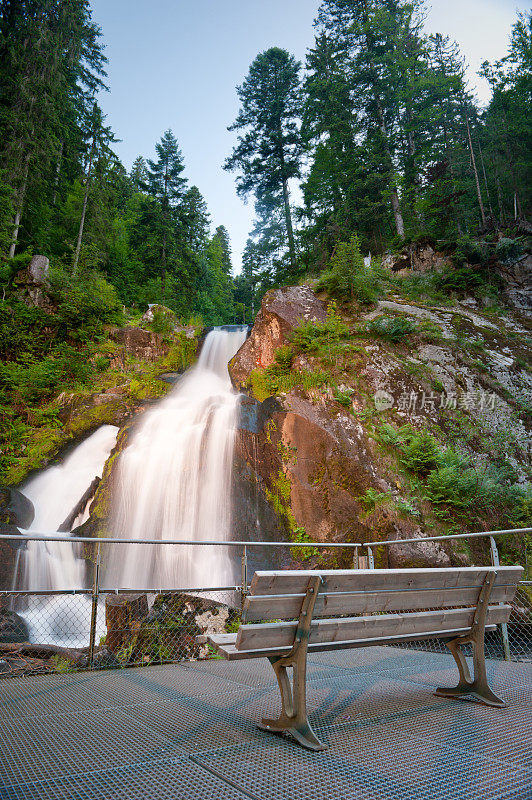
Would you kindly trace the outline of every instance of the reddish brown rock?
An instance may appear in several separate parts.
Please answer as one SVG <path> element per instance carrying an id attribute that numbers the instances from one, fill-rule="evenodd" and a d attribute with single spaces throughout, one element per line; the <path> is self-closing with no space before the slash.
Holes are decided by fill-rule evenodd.
<path id="1" fill-rule="evenodd" d="M 250 336 L 230 363 L 229 370 L 234 386 L 242 388 L 253 369 L 269 367 L 274 361 L 276 349 L 287 342 L 289 334 L 301 322 L 324 322 L 326 317 L 326 303 L 318 299 L 310 287 L 305 285 L 271 290 L 265 295 Z"/>

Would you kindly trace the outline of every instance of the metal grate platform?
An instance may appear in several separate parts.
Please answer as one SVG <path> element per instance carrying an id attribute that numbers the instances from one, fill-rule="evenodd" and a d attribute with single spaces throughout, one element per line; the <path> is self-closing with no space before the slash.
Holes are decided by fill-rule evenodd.
<path id="1" fill-rule="evenodd" d="M 308 703 L 311 721 L 330 749 L 322 753 L 309 753 L 285 738 L 266 734 L 255 726 L 262 716 L 278 711 L 279 701 L 274 673 L 266 660 L 230 663 L 221 660 L 70 675 L 50 675 L 0 680 L 0 796 L 1 800 L 201 800 L 280 800 L 467 800 L 532 800 L 532 750 L 529 743 L 532 718 L 532 663 L 488 662 L 493 687 L 508 702 L 508 709 L 497 709 L 433 696 L 434 686 L 455 684 L 457 676 L 451 656 L 388 647 L 319 654 L 309 657 Z"/>

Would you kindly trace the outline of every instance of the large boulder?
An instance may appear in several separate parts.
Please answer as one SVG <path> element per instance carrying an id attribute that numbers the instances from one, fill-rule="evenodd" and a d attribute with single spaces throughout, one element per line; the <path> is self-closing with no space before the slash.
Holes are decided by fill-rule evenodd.
<path id="1" fill-rule="evenodd" d="M 29 306 L 36 306 L 49 311 L 53 311 L 53 303 L 49 294 L 49 260 L 46 256 L 40 255 L 34 255 L 28 267 L 19 271 L 14 279 L 14 285 L 17 293 L 22 300 Z"/>
<path id="2" fill-rule="evenodd" d="M 0 486 L 0 534 L 17 536 L 17 540 L 0 540 L 0 589 L 12 589 L 17 560 L 17 550 L 25 545 L 25 541 L 18 528 L 29 528 L 34 518 L 34 507 L 30 500 L 17 490 L 10 487 Z M 5 604 L 0 597 L 0 607 Z"/>
<path id="3" fill-rule="evenodd" d="M 0 523 L 6 523 L 27 529 L 32 524 L 35 514 L 34 508 L 32 502 L 24 495 L 19 491 L 11 487 L 0 486 Z"/>
<path id="4" fill-rule="evenodd" d="M 0 608 L 0 644 L 27 642 L 29 641 L 29 629 L 24 619 L 13 611 Z"/>
<path id="5" fill-rule="evenodd" d="M 155 360 L 167 354 L 169 348 L 164 343 L 161 335 L 138 327 L 131 326 L 128 326 L 110 331 L 109 336 L 120 345 L 126 353 L 143 360 Z"/>
<path id="6" fill-rule="evenodd" d="M 271 290 L 265 295 L 250 336 L 230 363 L 229 370 L 234 385 L 241 390 L 253 369 L 269 367 L 274 361 L 276 349 L 286 343 L 291 332 L 302 322 L 323 322 L 326 318 L 326 303 L 316 297 L 310 286 L 304 285 Z"/>

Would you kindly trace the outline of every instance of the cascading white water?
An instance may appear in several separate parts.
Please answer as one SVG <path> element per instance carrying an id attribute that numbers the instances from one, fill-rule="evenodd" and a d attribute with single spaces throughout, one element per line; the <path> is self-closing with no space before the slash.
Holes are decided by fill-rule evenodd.
<path id="1" fill-rule="evenodd" d="M 57 530 L 81 498 L 95 477 L 101 477 L 104 466 L 116 442 L 118 427 L 107 425 L 101 427 L 73 450 L 62 463 L 45 470 L 30 481 L 22 490 L 25 496 L 32 501 L 36 515 L 28 532 L 61 535 L 68 539 L 69 533 L 57 534 Z M 74 539 L 68 543 L 56 542 L 28 542 L 24 560 L 23 588 L 33 590 L 81 588 L 85 586 L 84 561 L 76 557 Z"/>
<path id="2" fill-rule="evenodd" d="M 111 535 L 122 539 L 220 540 L 228 539 L 230 533 L 231 479 L 233 451 L 239 399 L 231 384 L 227 368 L 228 363 L 246 339 L 246 327 L 234 330 L 217 329 L 208 334 L 197 363 L 179 382 L 168 397 L 145 415 L 128 446 L 121 455 L 118 464 Z M 194 588 L 227 585 L 233 582 L 231 562 L 226 547 L 178 547 L 145 544 L 110 547 L 111 553 L 105 572 L 105 585 L 109 588 Z"/>
<path id="3" fill-rule="evenodd" d="M 33 503 L 36 517 L 27 532 L 65 536 L 65 542 L 28 541 L 23 556 L 23 569 L 22 588 L 29 590 L 57 590 L 80 589 L 86 586 L 85 563 L 79 551 L 79 546 L 68 532 L 58 534 L 57 530 L 83 496 L 95 477 L 101 477 L 104 466 L 116 442 L 118 427 L 107 425 L 100 428 L 72 451 L 62 463 L 45 470 L 34 478 L 23 488 L 23 492 Z M 32 602 L 30 608 L 21 611 L 30 626 L 31 638 L 74 646 L 86 643 L 89 602 L 85 597 L 72 597 L 62 595 Z"/>

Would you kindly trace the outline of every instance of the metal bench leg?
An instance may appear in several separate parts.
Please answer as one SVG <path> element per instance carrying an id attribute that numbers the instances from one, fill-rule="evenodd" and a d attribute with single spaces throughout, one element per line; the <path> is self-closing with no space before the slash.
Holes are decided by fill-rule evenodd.
<path id="1" fill-rule="evenodd" d="M 314 576 L 310 581 L 303 603 L 293 648 L 286 656 L 269 658 L 277 678 L 281 694 L 282 710 L 277 720 L 264 718 L 259 726 L 263 730 L 276 733 L 288 732 L 305 748 L 315 751 L 325 750 L 326 746 L 317 738 L 308 721 L 306 705 L 306 683 L 307 649 L 309 633 L 312 619 L 312 612 L 320 583 L 320 576 Z M 293 667 L 293 692 L 287 671 L 289 667 Z"/>
<path id="2" fill-rule="evenodd" d="M 320 751 L 327 748 L 317 737 L 309 724 L 306 707 L 306 652 L 303 663 L 290 659 L 288 664 L 285 658 L 273 657 L 269 659 L 276 674 L 281 694 L 282 710 L 278 719 L 263 718 L 262 722 L 258 727 L 266 731 L 278 733 L 288 732 L 305 748 L 315 751 Z M 293 692 L 287 672 L 287 668 L 293 666 Z"/>
<path id="3" fill-rule="evenodd" d="M 491 590 L 496 577 L 496 573 L 490 573 L 487 577 L 481 590 L 471 630 L 468 634 L 454 639 L 446 643 L 454 658 L 458 668 L 460 679 L 458 685 L 453 688 L 439 687 L 434 694 L 439 696 L 456 698 L 468 696 L 486 705 L 497 707 L 506 707 L 504 701 L 496 696 L 489 686 L 487 679 L 485 659 L 485 624 Z M 471 642 L 473 648 L 474 680 L 471 679 L 470 672 L 464 655 L 460 646 Z"/>

